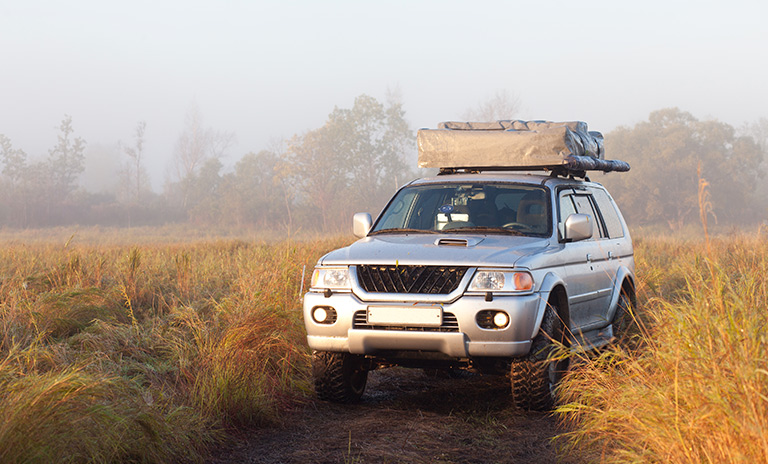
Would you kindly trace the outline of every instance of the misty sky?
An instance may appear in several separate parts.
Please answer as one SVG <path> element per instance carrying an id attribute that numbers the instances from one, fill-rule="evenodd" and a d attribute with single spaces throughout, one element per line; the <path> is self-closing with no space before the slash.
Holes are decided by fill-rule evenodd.
<path id="1" fill-rule="evenodd" d="M 654 110 L 675 105 L 701 119 L 716 118 L 737 127 L 768 115 L 768 3 L 764 1 L 587 1 L 565 2 L 501 1 L 469 2 L 450 1 L 133 1 L 129 2 L 0 0 L 0 130 L 31 157 L 43 157 L 56 142 L 57 128 L 65 113 L 72 116 L 75 133 L 89 143 L 91 165 L 114 150 L 119 140 L 130 143 L 137 121 L 146 121 L 146 155 L 154 186 L 161 186 L 186 114 L 196 104 L 205 127 L 236 133 L 237 143 L 224 163 L 231 165 L 243 154 L 268 148 L 276 141 L 321 126 L 334 106 L 351 107 L 354 97 L 366 93 L 384 102 L 388 89 L 398 90 L 412 128 L 433 127 L 440 121 L 460 118 L 467 109 L 503 90 L 520 98 L 522 119 L 583 120 L 602 132 L 644 120 Z"/>

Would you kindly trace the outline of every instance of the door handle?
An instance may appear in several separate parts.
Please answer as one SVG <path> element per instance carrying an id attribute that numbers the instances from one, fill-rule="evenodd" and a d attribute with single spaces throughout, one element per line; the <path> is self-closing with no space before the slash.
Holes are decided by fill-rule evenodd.
<path id="1" fill-rule="evenodd" d="M 592 262 L 592 256 L 591 254 L 587 254 L 586 257 L 587 262 Z"/>
<path id="2" fill-rule="evenodd" d="M 612 251 L 608 251 L 608 258 L 609 260 L 614 259 L 614 255 Z"/>

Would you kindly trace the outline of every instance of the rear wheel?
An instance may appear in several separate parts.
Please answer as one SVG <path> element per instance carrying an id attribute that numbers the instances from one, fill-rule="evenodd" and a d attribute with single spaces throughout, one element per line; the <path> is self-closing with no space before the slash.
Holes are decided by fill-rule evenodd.
<path id="1" fill-rule="evenodd" d="M 622 290 L 620 294 L 615 315 L 612 322 L 612 328 L 615 339 L 621 344 L 628 342 L 633 323 L 633 316 L 630 308 L 632 303 L 632 298 L 628 295 L 626 291 Z"/>
<path id="2" fill-rule="evenodd" d="M 368 372 L 364 365 L 364 357 L 347 353 L 318 351 L 313 353 L 312 364 L 315 390 L 320 400 L 341 403 L 350 403 L 359 401 L 366 387 Z"/>
<path id="3" fill-rule="evenodd" d="M 567 339 L 562 321 L 555 306 L 549 304 L 547 308 L 538 335 L 534 338 L 530 353 L 527 357 L 519 358 L 513 358 L 510 368 L 510 378 L 513 401 L 516 407 L 527 410 L 545 411 L 553 408 L 556 398 L 556 390 L 569 367 L 569 359 L 552 356 L 558 345 L 567 346 Z"/>

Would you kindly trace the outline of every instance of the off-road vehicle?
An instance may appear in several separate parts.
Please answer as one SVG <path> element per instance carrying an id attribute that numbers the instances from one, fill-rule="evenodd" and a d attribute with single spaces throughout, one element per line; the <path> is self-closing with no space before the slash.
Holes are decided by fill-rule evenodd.
<path id="1" fill-rule="evenodd" d="M 634 297 L 634 254 L 629 232 L 616 204 L 600 184 L 589 181 L 585 170 L 628 170 L 626 163 L 602 159 L 602 138 L 570 123 L 529 123 L 521 130 L 508 127 L 517 121 L 500 121 L 501 128 L 444 122 L 439 130 L 419 131 L 420 165 L 440 168 L 439 175 L 410 182 L 398 191 L 374 222 L 368 212 L 354 215 L 353 226 L 359 241 L 323 256 L 316 265 L 303 307 L 308 342 L 313 352 L 314 385 L 319 399 L 337 402 L 352 402 L 361 399 L 369 370 L 393 366 L 451 370 L 462 369 L 509 376 L 514 403 L 521 408 L 543 410 L 553 407 L 558 383 L 568 368 L 568 358 L 553 353 L 602 346 L 614 338 Z M 542 133 L 555 130 L 558 135 L 545 137 L 546 142 L 565 140 L 554 148 L 543 148 Z M 555 160 L 540 161 L 553 150 L 559 150 Z M 497 159 L 493 156 L 513 145 L 512 151 Z M 509 140 L 485 142 L 503 133 Z M 586 146 L 586 152 L 574 153 L 574 145 Z M 519 161 L 526 148 L 530 159 Z M 590 153 L 589 143 L 598 144 Z"/>

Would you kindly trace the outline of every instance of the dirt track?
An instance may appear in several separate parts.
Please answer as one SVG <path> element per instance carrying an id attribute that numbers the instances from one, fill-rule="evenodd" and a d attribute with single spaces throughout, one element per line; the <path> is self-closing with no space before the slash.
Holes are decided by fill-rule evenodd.
<path id="1" fill-rule="evenodd" d="M 235 448 L 220 451 L 210 464 L 239 463 L 369 463 L 577 463 L 585 460 L 576 456 L 558 456 L 552 438 L 563 431 L 551 416 L 539 413 L 525 413 L 514 410 L 509 403 L 508 386 L 503 377 L 465 375 L 461 378 L 430 378 L 419 370 L 391 369 L 371 373 L 366 393 L 361 404 L 348 406 L 314 402 L 285 416 L 283 426 L 246 433 Z"/>

